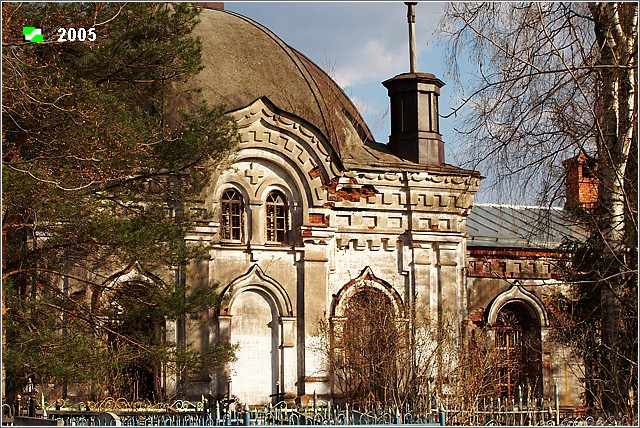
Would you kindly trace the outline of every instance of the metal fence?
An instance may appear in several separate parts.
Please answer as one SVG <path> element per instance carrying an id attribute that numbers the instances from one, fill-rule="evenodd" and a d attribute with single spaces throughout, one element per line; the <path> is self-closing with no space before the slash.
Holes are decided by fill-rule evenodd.
<path id="1" fill-rule="evenodd" d="M 237 426 L 282 425 L 296 426 L 323 425 L 345 426 L 350 425 L 419 426 L 444 424 L 444 413 L 437 415 L 423 415 L 389 409 L 385 412 L 362 412 L 350 410 L 348 406 L 342 407 L 329 405 L 314 409 L 290 407 L 283 403 L 275 406 L 234 409 L 223 408 L 218 402 L 214 410 L 210 412 L 206 409 L 198 410 L 196 406 L 192 409 L 178 412 L 170 411 L 131 411 L 78 413 L 70 411 L 50 411 L 47 417 L 61 420 L 67 426 L 94 426 L 98 425 L 115 426 Z"/>
<path id="2" fill-rule="evenodd" d="M 62 406 L 50 407 L 45 404 L 40 416 L 59 421 L 66 426 L 230 426 L 285 425 L 291 426 L 332 425 L 336 426 L 359 425 L 411 426 L 444 425 L 444 412 L 422 414 L 408 411 L 402 412 L 397 408 L 380 409 L 365 411 L 354 410 L 347 405 L 343 406 L 333 405 L 329 402 L 315 402 L 313 407 L 294 407 L 282 401 L 276 405 L 257 407 L 240 406 L 233 402 L 217 402 L 211 407 L 205 400 L 195 403 L 183 400 L 178 400 L 170 405 L 143 403 L 133 403 L 128 405 L 122 401 L 107 400 L 99 403 L 80 403 L 72 408 Z"/>
<path id="3" fill-rule="evenodd" d="M 519 426 L 558 425 L 565 419 L 559 406 L 557 393 L 554 400 L 541 398 L 536 400 L 530 397 L 523 397 L 521 393 L 516 397 L 509 399 L 501 398 L 476 400 L 472 402 L 468 402 L 458 399 L 449 398 L 444 400 L 442 404 L 446 417 L 447 422 L 454 425 L 489 426 Z"/>
<path id="4" fill-rule="evenodd" d="M 558 386 L 554 385 L 554 398 L 534 398 L 529 391 L 523 392 L 522 388 L 518 388 L 514 398 L 477 399 L 472 402 L 464 402 L 458 397 L 446 397 L 437 405 L 442 409 L 447 425 L 468 426 L 638 426 L 638 415 L 632 416 L 619 415 L 615 417 L 602 415 L 590 409 L 561 408 L 559 401 Z"/>
<path id="5" fill-rule="evenodd" d="M 171 404 L 130 403 L 123 400 L 108 399 L 98 403 L 80 403 L 72 408 L 63 405 L 51 406 L 43 403 L 40 416 L 57 421 L 66 426 L 239 426 L 284 425 L 295 427 L 314 425 L 332 425 L 336 428 L 357 425 L 369 425 L 408 428 L 429 425 L 516 426 L 638 426 L 637 416 L 632 418 L 624 416 L 616 417 L 590 416 L 558 407 L 558 399 L 528 399 L 519 395 L 517 399 L 509 400 L 500 399 L 479 401 L 474 403 L 464 403 L 454 398 L 440 400 L 436 399 L 426 405 L 426 411 L 393 408 L 357 409 L 348 405 L 338 406 L 329 402 L 315 401 L 312 407 L 300 407 L 281 402 L 274 406 L 252 407 L 238 405 L 234 402 L 216 402 L 211 405 L 204 400 L 197 402 L 179 400 Z M 12 425 L 12 414 L 5 414 L 3 418 L 3 425 Z"/>

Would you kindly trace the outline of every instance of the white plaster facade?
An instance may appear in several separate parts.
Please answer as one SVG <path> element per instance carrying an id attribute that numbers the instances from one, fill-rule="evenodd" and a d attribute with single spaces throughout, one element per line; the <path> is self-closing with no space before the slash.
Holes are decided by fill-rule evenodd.
<path id="1" fill-rule="evenodd" d="M 444 83 L 428 73 L 406 73 L 384 82 L 391 98 L 392 143 L 388 145 L 375 143 L 362 118 L 343 92 L 324 72 L 265 28 L 244 17 L 220 10 L 204 10 L 199 30 L 202 37 L 205 68 L 195 83 L 203 87 L 202 96 L 211 103 L 224 102 L 238 122 L 241 142 L 229 165 L 216 171 L 200 205 L 193 207 L 207 213 L 190 238 L 212 244 L 209 259 L 191 267 L 186 281 L 193 288 L 215 284 L 226 299 L 222 308 L 197 321 L 191 321 L 183 334 L 169 327 L 167 340 L 185 340 L 199 347 L 219 340 L 239 345 L 237 359 L 224 374 L 190 378 L 186 391 L 192 398 L 211 393 L 214 397 L 234 396 L 253 405 L 275 402 L 283 397 L 330 396 L 334 391 L 320 347 L 319 323 L 323 320 L 339 326 L 344 320 L 344 307 L 363 285 L 375 288 L 387 297 L 398 319 L 426 331 L 446 324 L 458 330 L 457 339 L 461 345 L 477 315 L 482 324 L 491 327 L 500 311 L 512 303 L 523 303 L 541 335 L 542 353 L 552 361 L 544 371 L 544 393 L 548 393 L 551 380 L 569 371 L 554 360 L 557 347 L 547 340 L 548 318 L 542 299 L 545 280 L 521 282 L 515 289 L 508 280 L 471 275 L 467 222 L 481 178 L 479 173 L 444 164 L 443 145 L 437 122 L 437 98 Z M 275 191 L 286 200 L 286 238 L 269 242 L 267 198 Z M 238 234 L 226 240 L 222 201 L 229 190 L 241 197 Z M 566 405 L 580 404 L 574 377 L 565 386 Z"/>
<path id="2" fill-rule="evenodd" d="M 192 239 L 210 239 L 214 244 L 208 261 L 198 268 L 207 272 L 199 280 L 219 284 L 228 299 L 220 314 L 210 314 L 208 341 L 223 340 L 240 344 L 237 360 L 230 369 L 231 393 L 244 402 L 263 404 L 272 401 L 271 395 L 279 392 L 295 396 L 315 393 L 326 396 L 330 390 L 329 379 L 321 356 L 313 351 L 320 320 L 337 316 L 359 282 L 366 280 L 385 291 L 400 314 L 414 307 L 435 323 L 445 316 L 461 325 L 466 316 L 465 267 L 465 221 L 480 180 L 477 174 L 447 172 L 356 169 L 344 169 L 326 138 L 303 120 L 278 109 L 265 98 L 233 113 L 238 120 L 242 142 L 230 166 L 216 174 L 206 194 L 205 208 L 213 214 L 209 224 L 201 223 Z M 288 215 L 290 227 L 287 243 L 273 244 L 266 242 L 265 199 L 273 189 L 283 192 L 289 202 Z M 221 209 L 220 203 L 223 192 L 230 188 L 240 191 L 244 201 L 244 238 L 240 242 L 220 238 Z M 223 377 L 191 388 L 219 395 L 228 394 L 229 380 Z"/>

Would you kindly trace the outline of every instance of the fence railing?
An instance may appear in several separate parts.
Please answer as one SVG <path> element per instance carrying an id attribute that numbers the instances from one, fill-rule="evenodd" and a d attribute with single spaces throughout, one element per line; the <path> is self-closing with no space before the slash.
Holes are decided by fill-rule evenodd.
<path id="1" fill-rule="evenodd" d="M 494 425 L 511 426 L 560 425 L 563 418 L 561 414 L 562 410 L 559 405 L 558 389 L 556 384 L 553 398 L 534 398 L 528 392 L 523 394 L 522 388 L 518 388 L 516 397 L 507 398 L 488 398 L 476 399 L 471 402 L 465 401 L 455 397 L 448 397 L 443 400 L 442 405 L 445 412 L 447 421 L 454 425 L 490 426 Z"/>
<path id="2" fill-rule="evenodd" d="M 155 404 L 140 402 L 129 403 L 123 400 L 106 399 L 100 402 L 81 402 L 72 407 L 60 399 L 53 405 L 46 404 L 43 399 L 37 411 L 37 416 L 59 421 L 66 426 L 229 426 L 274 425 L 302 426 L 315 425 L 333 425 L 337 426 L 360 425 L 410 426 L 415 425 L 444 425 L 444 412 L 422 413 L 394 408 L 365 410 L 352 408 L 348 405 L 341 406 L 314 399 L 312 407 L 293 406 L 289 403 L 283 402 L 273 405 L 257 407 L 241 406 L 235 401 L 230 400 L 209 404 L 203 397 L 203 401 L 195 402 L 179 400 L 171 404 Z M 3 405 L 3 425 L 13 425 L 13 417 L 30 416 L 35 407 L 32 398 L 29 403 L 13 408 L 7 405 Z"/>
<path id="3" fill-rule="evenodd" d="M 293 406 L 289 403 L 281 402 L 276 405 L 257 407 L 242 406 L 233 401 L 209 403 L 205 400 L 194 402 L 179 400 L 169 404 L 156 404 L 108 399 L 98 402 L 82 402 L 72 408 L 62 401 L 52 405 L 46 404 L 43 398 L 39 415 L 59 422 L 66 426 L 230 426 L 285 425 L 296 427 L 315 425 L 332 425 L 339 427 L 358 425 L 370 425 L 405 428 L 429 425 L 518 426 L 593 426 L 612 425 L 637 426 L 637 416 L 632 417 L 620 416 L 616 418 L 588 415 L 560 408 L 557 392 L 552 399 L 533 399 L 520 393 L 513 399 L 489 399 L 466 403 L 455 397 L 442 398 L 436 397 L 415 408 L 358 408 L 347 405 L 340 406 L 314 399 L 312 406 L 306 407 Z M 21 410 L 11 413 L 11 407 L 5 404 L 3 408 L 3 425 L 12 425 L 13 416 L 21 416 Z"/>
<path id="4" fill-rule="evenodd" d="M 620 415 L 616 417 L 601 415 L 591 409 L 561 408 L 559 399 L 558 386 L 554 384 L 554 396 L 550 398 L 534 398 L 529 390 L 523 392 L 522 388 L 517 389 L 516 396 L 511 398 L 477 399 L 472 402 L 466 402 L 457 397 L 436 398 L 436 402 L 445 414 L 445 419 L 448 425 L 469 426 L 638 426 L 638 415 L 630 416 Z"/>
<path id="5" fill-rule="evenodd" d="M 306 408 L 290 407 L 284 402 L 274 406 L 258 407 L 250 408 L 246 406 L 238 409 L 231 406 L 223 406 L 219 402 L 212 408 L 196 406 L 178 411 L 172 405 L 163 411 L 155 409 L 142 411 L 84 412 L 67 410 L 53 410 L 48 412 L 48 418 L 62 420 L 65 426 L 238 426 L 277 425 L 299 426 L 320 425 L 348 426 L 353 425 L 417 426 L 434 425 L 444 425 L 444 413 L 434 414 L 417 414 L 391 409 L 384 411 L 363 412 L 352 410 L 347 406 L 342 407 L 329 404 L 322 407 Z"/>

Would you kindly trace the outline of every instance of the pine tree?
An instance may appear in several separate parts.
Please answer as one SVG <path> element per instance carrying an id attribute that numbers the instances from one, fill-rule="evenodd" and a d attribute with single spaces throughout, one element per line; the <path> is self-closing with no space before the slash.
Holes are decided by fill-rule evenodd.
<path id="1" fill-rule="evenodd" d="M 92 380 L 93 389 L 87 392 L 95 400 L 106 390 L 112 395 L 154 399 L 162 398 L 156 376 L 160 367 L 187 367 L 202 371 L 216 370 L 232 357 L 233 349 L 214 343 L 206 350 L 206 359 L 193 350 L 163 341 L 162 332 L 166 320 L 181 320 L 220 304 L 213 290 L 188 291 L 189 284 L 177 279 L 186 266 L 206 253 L 206 244 L 185 244 L 185 237 L 195 224 L 190 208 L 196 203 L 213 170 L 225 160 L 238 141 L 235 123 L 220 106 L 213 107 L 191 100 L 186 110 L 169 111 L 170 100 L 178 93 L 187 98 L 196 91 L 188 88 L 188 79 L 201 69 L 199 41 L 190 34 L 197 22 L 198 10 L 189 4 L 126 3 L 3 3 L 3 224 L 3 355 L 8 399 L 22 388 L 27 376 L 35 376 L 37 382 L 64 385 Z M 95 39 L 59 41 L 59 28 L 92 29 Z M 23 26 L 41 26 L 44 40 L 38 43 L 23 40 Z"/>

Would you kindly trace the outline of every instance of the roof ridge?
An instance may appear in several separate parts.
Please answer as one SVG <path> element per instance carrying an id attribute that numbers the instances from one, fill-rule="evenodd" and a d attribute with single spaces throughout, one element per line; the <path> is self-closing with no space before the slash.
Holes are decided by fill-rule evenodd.
<path id="1" fill-rule="evenodd" d="M 561 207 L 552 207 L 537 205 L 539 206 L 531 205 L 509 204 L 487 203 L 475 203 L 474 206 L 481 207 L 507 208 L 520 209 L 547 209 L 561 211 L 565 210 Z"/>

